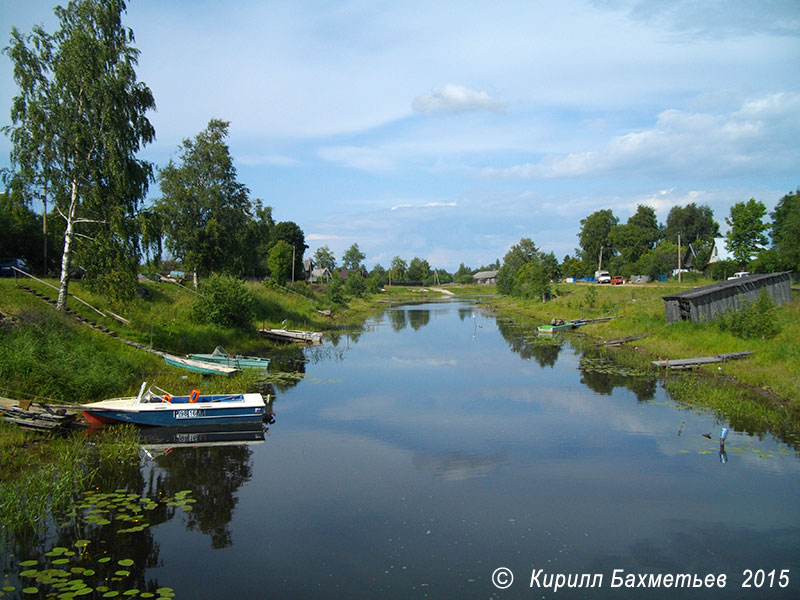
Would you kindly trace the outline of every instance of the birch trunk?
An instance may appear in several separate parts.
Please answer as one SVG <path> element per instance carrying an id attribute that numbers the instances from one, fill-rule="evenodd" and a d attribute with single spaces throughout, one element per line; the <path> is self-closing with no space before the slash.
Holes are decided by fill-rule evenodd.
<path id="1" fill-rule="evenodd" d="M 65 306 L 67 298 L 69 281 L 71 259 L 74 237 L 74 227 L 75 215 L 78 204 L 78 193 L 77 182 L 73 180 L 71 188 L 71 200 L 68 212 L 66 218 L 66 227 L 64 237 L 64 247 L 62 257 L 60 282 L 56 310 L 62 310 Z"/>

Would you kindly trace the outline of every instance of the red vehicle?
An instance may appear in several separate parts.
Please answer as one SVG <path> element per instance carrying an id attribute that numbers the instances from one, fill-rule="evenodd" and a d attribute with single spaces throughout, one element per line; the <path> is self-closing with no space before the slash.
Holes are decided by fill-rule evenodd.
<path id="1" fill-rule="evenodd" d="M 620 285 L 625 283 L 624 278 L 621 276 L 615 276 L 611 279 L 610 283 L 613 285 Z"/>

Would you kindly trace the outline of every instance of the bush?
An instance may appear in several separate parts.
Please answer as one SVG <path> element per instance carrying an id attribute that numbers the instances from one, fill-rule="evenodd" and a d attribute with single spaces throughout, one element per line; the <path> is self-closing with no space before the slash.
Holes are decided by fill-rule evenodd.
<path id="1" fill-rule="evenodd" d="M 251 326 L 253 319 L 253 298 L 240 279 L 227 275 L 213 275 L 200 285 L 200 293 L 192 306 L 192 316 L 198 322 L 218 325 L 226 327 L 238 327 L 245 328 Z"/>
<path id="2" fill-rule="evenodd" d="M 766 290 L 762 290 L 758 300 L 752 303 L 745 301 L 739 310 L 730 309 L 717 316 L 714 321 L 721 331 L 727 331 L 743 339 L 752 339 L 756 338 L 767 339 L 773 338 L 780 333 L 781 327 L 777 320 L 777 310 Z"/>

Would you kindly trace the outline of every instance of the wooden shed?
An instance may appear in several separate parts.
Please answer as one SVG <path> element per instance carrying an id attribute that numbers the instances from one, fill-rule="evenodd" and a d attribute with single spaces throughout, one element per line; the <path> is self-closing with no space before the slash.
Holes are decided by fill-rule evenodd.
<path id="1" fill-rule="evenodd" d="M 708 285 L 664 297 L 666 317 L 668 323 L 688 319 L 696 322 L 709 320 L 730 308 L 737 310 L 742 306 L 743 301 L 752 302 L 756 301 L 764 288 L 777 306 L 793 301 L 792 300 L 790 272 L 779 273 L 751 275 Z"/>

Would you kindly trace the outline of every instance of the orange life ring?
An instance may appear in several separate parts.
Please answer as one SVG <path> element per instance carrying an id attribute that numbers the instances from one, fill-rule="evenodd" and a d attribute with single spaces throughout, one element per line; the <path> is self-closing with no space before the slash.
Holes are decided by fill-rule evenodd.
<path id="1" fill-rule="evenodd" d="M 162 402 L 166 402 L 170 403 L 172 400 L 172 396 L 169 395 L 171 394 L 165 393 L 162 398 Z"/>
<path id="2" fill-rule="evenodd" d="M 190 396 L 190 403 L 195 403 L 197 402 L 200 395 L 200 394 L 199 390 L 195 389 L 193 389 Z"/>

